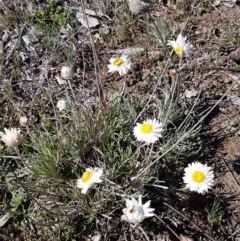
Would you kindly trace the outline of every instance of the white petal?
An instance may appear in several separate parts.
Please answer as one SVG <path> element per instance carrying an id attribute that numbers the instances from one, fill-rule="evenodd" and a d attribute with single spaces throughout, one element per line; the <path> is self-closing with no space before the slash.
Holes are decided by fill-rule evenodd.
<path id="1" fill-rule="evenodd" d="M 89 188 L 86 186 L 83 188 L 82 188 L 81 192 L 82 194 L 86 194 L 86 193 Z"/>
<path id="2" fill-rule="evenodd" d="M 129 221 L 126 215 L 122 215 L 121 218 L 123 220 L 127 221 L 128 222 Z"/>

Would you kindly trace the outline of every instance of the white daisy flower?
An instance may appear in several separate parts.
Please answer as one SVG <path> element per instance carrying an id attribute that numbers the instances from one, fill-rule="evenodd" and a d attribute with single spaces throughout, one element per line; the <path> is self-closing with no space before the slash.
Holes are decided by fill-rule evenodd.
<path id="1" fill-rule="evenodd" d="M 9 128 L 11 129 L 4 128 L 5 134 L 4 132 L 0 132 L 0 135 L 1 139 L 7 146 L 12 147 L 17 147 L 21 142 L 21 137 L 20 130 L 18 130 L 15 128 Z"/>
<path id="2" fill-rule="evenodd" d="M 123 56 L 116 58 L 111 58 L 110 61 L 111 64 L 108 65 L 109 71 L 107 71 L 111 73 L 118 72 L 120 76 L 121 76 L 127 73 L 127 72 L 131 67 L 131 60 L 127 57 L 129 56 L 124 55 Z"/>
<path id="3" fill-rule="evenodd" d="M 210 170 L 212 169 L 205 164 L 206 165 L 204 165 L 198 162 L 194 162 L 194 163 L 188 165 L 188 167 L 183 171 L 185 171 L 183 179 L 185 184 L 186 184 L 186 188 L 190 189 L 191 191 L 195 191 L 199 193 L 202 193 L 206 191 L 213 185 L 213 181 L 214 177 L 213 171 Z"/>
<path id="4" fill-rule="evenodd" d="M 95 183 L 100 183 L 103 181 L 99 178 L 101 177 L 103 173 L 103 170 L 104 169 L 95 167 L 95 168 L 90 167 L 86 169 L 81 178 L 77 180 L 77 187 L 81 189 L 82 189 L 81 193 L 86 194 L 87 190 L 92 187 Z"/>
<path id="5" fill-rule="evenodd" d="M 154 213 L 151 213 L 155 210 L 152 208 L 150 208 L 150 200 L 142 206 L 142 197 L 140 194 L 138 202 L 135 198 L 132 198 L 132 200 L 126 199 L 126 208 L 123 209 L 124 216 L 123 214 L 121 217 L 121 219 L 126 221 L 130 223 L 133 226 L 135 226 L 144 220 L 145 218 L 154 216 Z"/>
<path id="6" fill-rule="evenodd" d="M 66 101 L 63 99 L 62 99 L 58 101 L 57 103 L 57 107 L 60 111 L 64 111 L 62 110 L 66 109 Z"/>
<path id="7" fill-rule="evenodd" d="M 179 34 L 176 41 L 175 40 L 169 41 L 171 40 L 168 40 L 168 44 L 166 44 L 170 46 L 174 49 L 175 53 L 181 56 L 182 56 L 184 52 L 187 56 L 192 53 L 194 49 L 192 44 L 187 41 L 186 42 L 187 38 L 188 37 L 183 37 L 182 34 Z"/>
<path id="8" fill-rule="evenodd" d="M 143 124 L 137 123 L 137 124 L 134 128 L 133 133 L 137 140 L 146 142 L 147 144 L 154 143 L 158 140 L 158 138 L 162 136 L 161 133 L 163 129 L 162 127 L 162 123 L 161 123 L 154 119 L 153 120 L 147 119 L 147 121 L 144 121 Z"/>

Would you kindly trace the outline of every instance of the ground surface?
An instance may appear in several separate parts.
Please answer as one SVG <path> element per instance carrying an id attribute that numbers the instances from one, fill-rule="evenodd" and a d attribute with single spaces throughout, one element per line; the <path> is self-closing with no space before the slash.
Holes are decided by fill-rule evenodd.
<path id="1" fill-rule="evenodd" d="M 186 100 L 189 105 L 196 103 L 201 106 L 201 113 L 216 103 L 225 93 L 234 81 L 229 75 L 239 76 L 240 68 L 229 54 L 240 46 L 240 1 L 222 1 L 215 7 L 210 1 L 173 1 L 155 2 L 154 8 L 150 10 L 150 16 L 144 13 L 135 16 L 131 15 L 126 2 L 85 1 L 84 6 L 88 9 L 99 12 L 89 14 L 100 22 L 90 29 L 83 27 L 76 18 L 76 13 L 81 5 L 78 1 L 56 1 L 60 12 L 54 10 L 48 14 L 49 1 L 2 1 L 1 3 L 0 39 L 3 46 L 1 50 L 1 94 L 0 98 L 1 108 L 1 128 L 16 125 L 20 116 L 27 115 L 31 121 L 33 129 L 50 128 L 53 109 L 59 99 L 66 97 L 73 107 L 85 106 L 87 110 L 96 108 L 96 103 L 103 99 L 105 104 L 116 93 L 121 93 L 124 98 L 133 97 L 140 99 L 145 97 L 154 85 L 159 73 L 169 77 L 168 70 L 164 72 L 164 65 L 170 69 L 177 68 L 180 79 L 179 88 L 180 96 L 186 95 L 186 90 L 192 93 Z M 195 223 L 217 240 L 240 240 L 240 155 L 239 102 L 231 101 L 239 96 L 239 87 L 237 83 L 214 110 L 204 121 L 202 135 L 209 141 L 211 151 L 203 158 L 217 169 L 213 192 L 203 199 L 203 206 L 188 213 Z M 167 65 L 166 49 L 150 34 L 150 30 L 159 19 L 174 26 L 174 34 L 182 31 L 196 48 L 191 58 L 185 59 L 179 67 L 179 58 L 173 54 L 171 63 Z M 175 215 L 165 209 L 160 210 L 165 224 L 154 225 L 154 230 L 147 229 L 151 235 L 151 240 L 165 241 L 170 240 L 208 240 L 183 219 L 178 220 Z M 7 222 L 1 229 L 4 240 L 32 240 L 35 234 L 44 241 L 46 227 L 33 226 L 34 219 L 27 224 L 22 219 Z M 129 48 L 135 48 L 130 50 L 130 57 L 134 59 L 131 72 L 121 77 L 116 74 L 109 75 L 107 65 L 110 58 L 123 49 L 129 51 Z M 147 240 L 141 232 L 135 230 L 130 232 L 126 227 L 116 225 L 120 230 L 113 230 L 109 221 L 101 225 L 101 218 L 91 226 L 94 231 L 101 232 L 102 226 L 106 233 L 113 233 L 113 240 Z M 60 70 L 63 65 L 73 66 L 74 76 L 69 86 L 65 88 L 57 82 L 56 76 L 60 76 Z M 11 198 L 10 189 L 3 185 L 1 191 L 1 209 L 5 209 Z M 71 240 L 95 240 L 88 237 L 91 233 L 86 226 L 86 239 L 79 230 L 74 231 L 75 237 Z M 218 207 L 216 212 L 206 215 L 204 205 L 210 202 L 212 206 L 218 199 Z M 177 199 L 169 195 L 167 200 L 183 212 L 187 209 Z M 61 16 L 62 10 L 68 7 L 74 12 Z M 63 240 L 60 234 L 55 235 L 52 230 L 53 240 Z M 58 27 L 51 28 L 43 26 L 49 21 Z M 6 161 L 4 157 L 10 153 L 4 152 L 1 162 L 3 168 Z M 37 11 L 46 13 L 47 19 L 35 14 Z M 172 31 L 166 31 L 166 39 L 172 39 Z M 5 180 L 5 168 L 1 169 L 2 180 Z M 29 231 L 29 238 L 21 233 Z M 156 193 L 154 190 L 149 196 L 155 197 Z M 54 13 L 58 16 L 49 20 Z M 58 23 L 63 19 L 67 24 Z M 46 222 L 47 218 L 37 223 Z M 93 34 L 91 40 L 89 30 Z M 81 221 L 73 221 L 80 225 Z M 165 214 L 168 218 L 164 219 Z"/>

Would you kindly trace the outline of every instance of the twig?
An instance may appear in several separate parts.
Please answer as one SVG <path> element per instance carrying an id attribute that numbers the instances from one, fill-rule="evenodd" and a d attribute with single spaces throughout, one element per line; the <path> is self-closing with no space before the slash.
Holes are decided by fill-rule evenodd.
<path id="1" fill-rule="evenodd" d="M 181 241 L 180 237 L 176 234 L 170 226 L 164 222 L 161 218 L 156 215 L 154 216 L 165 225 L 166 225 L 166 226 L 173 234 L 179 241 Z"/>
<path id="2" fill-rule="evenodd" d="M 230 174 L 232 178 L 232 179 L 238 188 L 240 193 L 240 188 L 238 183 L 236 179 L 232 173 L 232 172 L 229 167 L 225 160 L 222 158 L 221 158 L 225 166 L 228 170 L 228 171 Z"/>
<path id="3" fill-rule="evenodd" d="M 160 188 L 168 190 L 166 189 L 169 189 L 169 187 L 160 185 L 150 184 L 144 184 L 144 186 L 151 186 Z"/>
<path id="4" fill-rule="evenodd" d="M 151 241 L 150 240 L 144 230 L 139 226 L 138 225 L 138 230 L 139 228 L 145 237 L 147 241 Z"/>
<path id="5" fill-rule="evenodd" d="M 218 241 L 213 238 L 202 229 L 192 221 L 186 216 L 176 209 L 169 204 L 165 202 L 162 203 L 169 208 L 177 214 L 184 218 L 185 219 L 192 224 L 192 225 L 195 230 L 199 232 L 212 241 Z"/>
<path id="6" fill-rule="evenodd" d="M 231 234 L 228 238 L 229 239 L 233 237 L 235 235 L 240 232 L 240 228 L 239 228 Z"/>
<path id="7" fill-rule="evenodd" d="M 21 159 L 21 157 L 17 156 L 0 156 L 3 158 L 16 159 L 14 160 Z"/>

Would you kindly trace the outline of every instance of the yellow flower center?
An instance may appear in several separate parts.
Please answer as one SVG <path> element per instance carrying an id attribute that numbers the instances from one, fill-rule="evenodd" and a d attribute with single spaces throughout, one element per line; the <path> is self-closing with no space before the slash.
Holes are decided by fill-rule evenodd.
<path id="1" fill-rule="evenodd" d="M 123 61 L 122 58 L 118 58 L 112 63 L 116 66 L 119 67 L 121 64 L 122 66 Z"/>
<path id="2" fill-rule="evenodd" d="M 88 171 L 90 170 L 86 171 L 85 171 L 82 176 L 82 182 L 84 183 L 88 183 L 92 176 L 92 171 Z"/>
<path id="3" fill-rule="evenodd" d="M 174 47 L 174 52 L 175 50 L 176 54 L 181 55 L 183 54 L 183 50 L 182 47 L 181 47 L 178 45 Z"/>
<path id="4" fill-rule="evenodd" d="M 150 134 L 153 128 L 151 124 L 145 123 L 147 124 L 143 124 L 141 128 L 142 133 L 146 134 Z"/>
<path id="5" fill-rule="evenodd" d="M 195 171 L 192 175 L 192 180 L 195 182 L 199 183 L 203 182 L 205 177 L 203 172 L 199 171 Z"/>

